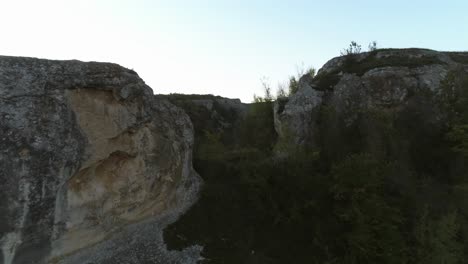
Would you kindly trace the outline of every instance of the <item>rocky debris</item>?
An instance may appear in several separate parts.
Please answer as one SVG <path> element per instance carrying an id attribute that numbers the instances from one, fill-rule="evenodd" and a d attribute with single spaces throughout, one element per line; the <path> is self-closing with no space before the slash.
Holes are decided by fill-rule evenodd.
<path id="1" fill-rule="evenodd" d="M 275 105 L 275 127 L 281 139 L 295 144 L 315 146 L 321 139 L 317 132 L 320 121 L 320 112 L 332 111 L 337 118 L 344 120 L 346 126 L 351 126 L 361 113 L 371 111 L 375 109 L 388 111 L 401 112 L 409 106 L 413 108 L 425 107 L 421 100 L 433 100 L 424 97 L 438 96 L 442 91 L 442 84 L 449 72 L 456 69 L 465 68 L 468 63 L 466 53 L 453 53 L 419 49 L 387 49 L 346 56 L 337 57 L 327 62 L 313 79 L 306 75 L 299 80 L 299 91 L 290 97 L 287 102 L 278 101 Z M 426 116 L 427 120 L 441 119 L 437 114 L 437 107 L 434 107 L 433 116 Z"/>
<path id="2" fill-rule="evenodd" d="M 70 61 L 57 61 L 1 56 L 0 61 L 0 199 L 0 233 L 1 259 L 3 264 L 41 263 L 195 263 L 199 256 L 200 249 L 196 247 L 180 252 L 170 252 L 166 250 L 162 238 L 162 229 L 195 201 L 200 179 L 192 167 L 191 160 L 193 140 L 193 129 L 187 114 L 166 100 L 153 98 L 151 89 L 132 71 L 114 64 L 105 63 Z"/>

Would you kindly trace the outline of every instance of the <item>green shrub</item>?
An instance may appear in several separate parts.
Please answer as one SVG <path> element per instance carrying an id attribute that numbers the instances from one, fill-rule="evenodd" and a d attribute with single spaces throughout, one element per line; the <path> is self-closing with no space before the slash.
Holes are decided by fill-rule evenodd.
<path id="1" fill-rule="evenodd" d="M 338 218 L 345 227 L 343 246 L 346 250 L 342 263 L 407 263 L 407 248 L 402 230 L 404 219 L 399 208 L 391 203 L 390 195 L 386 189 L 385 180 L 392 171 L 390 164 L 383 163 L 366 154 L 352 155 L 335 166 L 331 172 L 334 182 L 331 189 L 336 201 L 335 212 Z"/>
<path id="2" fill-rule="evenodd" d="M 457 152 L 461 153 L 467 157 L 468 157 L 468 125 L 455 125 L 447 135 L 447 138 L 452 141 L 454 145 L 452 149 L 456 152 Z"/>
<path id="3" fill-rule="evenodd" d="M 353 41 L 351 41 L 350 46 L 349 44 L 348 48 L 344 49 L 341 53 L 342 56 L 350 56 L 361 53 L 361 45 L 357 44 L 357 42 Z"/>
<path id="4" fill-rule="evenodd" d="M 298 91 L 299 87 L 299 83 L 297 79 L 293 76 L 291 78 L 290 76 L 289 85 L 289 94 L 292 95 L 296 93 Z"/>
<path id="5" fill-rule="evenodd" d="M 424 264 L 438 264 L 442 263 L 447 264 L 456 264 L 463 263 L 464 257 L 463 250 L 463 246 L 460 242 L 459 238 L 460 232 L 460 222 L 458 214 L 455 210 L 441 216 L 434 217 L 430 215 L 429 207 L 425 206 L 423 211 L 418 221 L 414 231 L 416 240 L 416 255 L 417 263 Z"/>

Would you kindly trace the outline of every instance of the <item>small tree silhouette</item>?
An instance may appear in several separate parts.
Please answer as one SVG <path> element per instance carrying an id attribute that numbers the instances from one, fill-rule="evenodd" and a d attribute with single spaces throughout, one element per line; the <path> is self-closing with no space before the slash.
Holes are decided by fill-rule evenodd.
<path id="1" fill-rule="evenodd" d="M 373 42 L 369 43 L 368 48 L 369 51 L 374 51 L 378 49 L 377 44 L 377 42 L 375 41 L 371 41 Z"/>
<path id="2" fill-rule="evenodd" d="M 361 53 L 361 45 L 357 44 L 357 42 L 353 41 L 352 40 L 348 48 L 342 51 L 341 54 L 342 56 L 346 56 L 353 55 Z"/>

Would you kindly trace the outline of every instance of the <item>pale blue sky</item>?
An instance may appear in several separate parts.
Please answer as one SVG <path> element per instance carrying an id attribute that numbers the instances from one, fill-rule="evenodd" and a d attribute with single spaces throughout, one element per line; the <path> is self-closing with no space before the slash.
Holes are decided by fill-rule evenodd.
<path id="1" fill-rule="evenodd" d="M 196 1 L 92 0 L 69 1 L 61 0 L 14 0 L 6 1 L 0 0 L 0 21 L 2 36 L 0 43 L 0 55 L 28 56 L 53 59 L 76 59 L 88 61 L 111 61 L 133 69 L 158 93 L 208 93 L 250 101 L 254 93 L 262 94 L 261 77 L 267 77 L 274 88 L 280 82 L 284 82 L 301 67 L 320 67 L 354 40 L 366 47 L 369 42 L 376 40 L 380 47 L 388 48 L 419 47 L 441 50 L 468 50 L 468 1 L 420 1 L 370 1 L 366 0 L 344 1 L 290 1 L 260 0 L 214 1 L 200 0 Z"/>

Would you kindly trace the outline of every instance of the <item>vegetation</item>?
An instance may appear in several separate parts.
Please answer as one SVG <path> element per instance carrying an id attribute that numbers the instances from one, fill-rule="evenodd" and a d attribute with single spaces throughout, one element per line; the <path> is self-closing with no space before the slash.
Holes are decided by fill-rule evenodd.
<path id="1" fill-rule="evenodd" d="M 450 58 L 456 62 L 464 64 L 468 64 L 468 55 L 466 53 L 458 52 L 448 52 L 448 54 L 450 57 Z"/>
<path id="2" fill-rule="evenodd" d="M 314 80 L 317 87 L 323 90 L 329 89 L 336 85 L 340 79 L 340 72 L 358 75 L 356 76 L 361 76 L 371 69 L 386 67 L 390 66 L 397 67 L 403 67 L 414 68 L 419 67 L 422 65 L 441 64 L 445 64 L 445 62 L 439 60 L 436 55 L 427 55 L 419 57 L 412 57 L 403 55 L 401 56 L 394 56 L 386 58 L 380 58 L 376 56 L 378 50 L 371 51 L 365 54 L 360 59 L 358 64 L 356 60 L 356 56 L 361 50 L 354 47 L 352 43 L 349 48 L 345 51 L 343 65 L 332 72 L 323 73 L 316 76 Z"/>
<path id="3" fill-rule="evenodd" d="M 357 42 L 353 41 L 352 40 L 349 46 L 349 47 L 342 51 L 341 54 L 342 56 L 346 56 L 353 55 L 361 53 L 361 45 L 357 44 Z"/>
<path id="4" fill-rule="evenodd" d="M 376 51 L 378 48 L 377 43 L 376 41 L 372 41 L 372 42 L 368 44 L 368 51 Z"/>
<path id="5" fill-rule="evenodd" d="M 314 78 L 315 76 L 315 68 L 311 67 L 306 70 L 303 69 L 298 71 L 296 76 L 290 76 L 288 87 L 289 89 L 289 95 L 292 95 L 296 93 L 299 89 L 299 80 L 303 77 L 310 79 Z"/>
<path id="6" fill-rule="evenodd" d="M 454 142 L 455 142 L 455 144 L 453 148 L 454 151 L 462 153 L 467 156 L 468 156 L 468 124 L 463 124 L 465 125 L 457 125 L 453 127 L 451 131 L 447 134 L 448 138 Z"/>
<path id="7" fill-rule="evenodd" d="M 442 125 L 427 121 L 436 114 L 421 112 L 409 107 L 393 111 L 378 109 L 357 112 L 356 121 L 349 125 L 344 122 L 346 113 L 339 113 L 333 108 L 324 104 L 321 109 L 317 123 L 311 124 L 316 127 L 319 146 L 308 148 L 284 145 L 287 141 L 279 141 L 273 127 L 273 98 L 267 94 L 252 104 L 246 116 L 239 120 L 226 112 L 226 121 L 239 122 L 236 134 L 228 129 L 221 130 L 209 125 L 210 116 L 200 117 L 201 112 L 188 111 L 198 130 L 204 130 L 198 134 L 194 160 L 194 167 L 204 179 L 205 185 L 199 201 L 188 213 L 164 232 L 169 248 L 180 249 L 196 244 L 204 246 L 202 263 L 279 263 L 356 264 L 379 263 L 456 264 L 466 262 L 468 249 L 468 138 L 468 82 L 458 71 L 448 75 L 441 94 L 422 94 L 414 97 L 418 103 L 439 107 L 447 122 Z M 349 65 L 347 69 L 362 73 L 367 67 L 385 64 L 371 55 L 359 65 Z M 398 62 L 399 64 L 414 65 L 433 58 L 421 58 Z M 277 151 L 286 151 L 289 155 L 280 158 Z"/>
<path id="8" fill-rule="evenodd" d="M 261 79 L 262 86 L 264 91 L 264 96 L 258 96 L 254 93 L 254 102 L 258 103 L 259 102 L 263 102 L 279 100 L 285 101 L 290 96 L 296 93 L 299 89 L 299 83 L 301 78 L 304 77 L 311 79 L 315 77 L 315 68 L 311 67 L 306 69 L 303 67 L 299 68 L 298 66 L 296 75 L 291 75 L 287 83 L 285 84 L 278 84 L 275 97 L 272 93 L 272 89 L 269 81 L 265 77 Z"/>
<path id="9" fill-rule="evenodd" d="M 344 49 L 341 53 L 342 56 L 350 56 L 355 55 L 361 53 L 362 48 L 361 47 L 356 41 L 351 41 L 350 46 L 349 44 L 348 48 Z M 368 44 L 368 51 L 370 52 L 375 51 L 379 48 L 377 48 L 377 42 L 375 41 L 373 41 Z"/>

